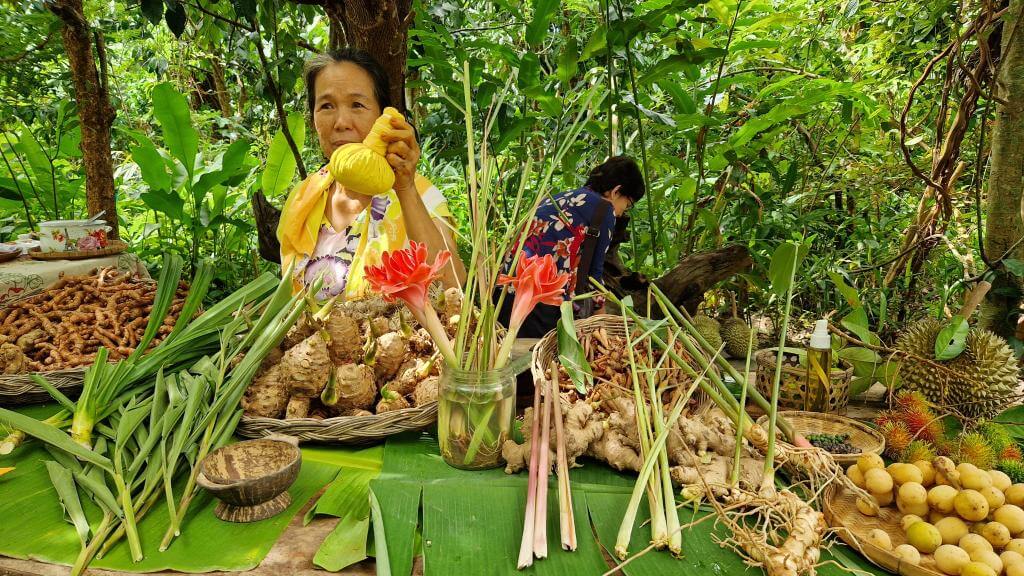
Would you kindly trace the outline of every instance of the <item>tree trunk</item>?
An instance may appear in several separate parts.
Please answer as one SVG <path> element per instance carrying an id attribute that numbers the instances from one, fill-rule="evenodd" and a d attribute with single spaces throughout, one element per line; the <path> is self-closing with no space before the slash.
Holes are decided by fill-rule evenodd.
<path id="1" fill-rule="evenodd" d="M 395 108 L 404 114 L 406 110 L 405 96 L 405 76 L 407 56 L 407 31 L 412 22 L 411 0 L 324 0 L 324 8 L 329 18 L 338 15 L 343 27 L 345 39 L 349 45 L 367 51 L 382 65 L 389 79 L 391 100 Z"/>
<path id="2" fill-rule="evenodd" d="M 1003 18 L 1001 61 L 995 91 L 1005 104 L 998 104 L 991 142 L 991 168 L 987 201 L 985 252 L 990 262 L 1000 258 L 1024 259 L 1024 246 L 1018 242 L 1024 235 L 1024 218 L 1022 202 L 1024 184 L 1024 21 L 1024 0 L 1011 0 L 1009 11 Z M 1019 278 L 1006 274 L 1005 268 L 994 283 L 982 312 L 983 319 L 988 327 L 1005 338 L 1014 334 L 1010 315 L 1017 313 L 1021 297 L 1020 292 L 1024 285 Z"/>
<path id="3" fill-rule="evenodd" d="M 96 40 L 100 69 L 92 52 L 93 34 L 84 16 L 82 0 L 57 0 L 47 5 L 63 22 L 62 36 L 70 67 L 80 119 L 81 135 L 81 146 L 86 179 L 86 199 L 89 216 L 105 210 L 104 218 L 111 227 L 110 238 L 118 238 L 118 221 L 116 208 L 111 150 L 111 126 L 116 113 L 110 103 L 106 80 L 106 59 L 102 37 L 97 31 Z"/>
<path id="4" fill-rule="evenodd" d="M 219 57 L 214 56 L 210 58 L 211 68 L 211 74 L 215 92 L 217 103 L 223 117 L 228 118 L 233 116 L 230 94 L 227 88 L 225 76 L 225 71 Z"/>

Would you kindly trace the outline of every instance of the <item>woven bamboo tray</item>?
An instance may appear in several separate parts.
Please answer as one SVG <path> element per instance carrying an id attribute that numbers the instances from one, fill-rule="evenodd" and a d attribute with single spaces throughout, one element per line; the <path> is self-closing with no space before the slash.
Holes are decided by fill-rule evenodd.
<path id="1" fill-rule="evenodd" d="M 28 373 L 9 375 L 0 375 L 0 405 L 22 405 L 48 402 L 54 400 L 48 392 L 34 383 Z M 49 372 L 40 372 L 34 373 L 44 377 L 66 396 L 73 397 L 79 393 L 83 384 L 86 367 Z"/>
<path id="2" fill-rule="evenodd" d="M 849 443 L 860 449 L 862 453 L 850 454 L 830 454 L 837 463 L 847 466 L 856 462 L 859 456 L 866 453 L 882 454 L 885 446 L 884 436 L 878 431 L 859 421 L 839 415 L 800 411 L 780 411 L 779 415 L 783 416 L 793 427 L 795 431 L 802 435 L 815 434 L 849 434 Z M 758 424 L 767 430 L 768 418 L 766 414 L 757 419 Z"/>
<path id="3" fill-rule="evenodd" d="M 932 554 L 921 554 L 920 566 L 906 563 L 892 553 L 869 542 L 867 536 L 872 529 L 883 529 L 890 537 L 893 548 L 908 542 L 900 525 L 902 514 L 897 509 L 890 507 L 882 507 L 877 518 L 862 515 L 856 507 L 856 496 L 837 483 L 832 483 L 825 493 L 823 511 L 827 523 L 843 541 L 856 550 L 873 563 L 884 569 L 902 576 L 944 576 L 937 569 Z"/>
<path id="4" fill-rule="evenodd" d="M 382 442 L 392 435 L 410 431 L 421 430 L 435 423 L 437 415 L 437 402 L 432 402 L 420 407 L 410 408 L 372 415 L 339 417 L 320 419 L 307 418 L 286 420 L 261 417 L 243 416 L 236 430 L 238 435 L 249 438 L 258 438 L 279 434 L 294 436 L 301 441 L 353 445 L 369 445 Z"/>
<path id="5" fill-rule="evenodd" d="M 552 360 L 557 359 L 558 353 L 557 328 L 548 332 L 536 345 L 533 350 L 530 368 L 534 381 L 544 380 L 546 371 Z M 622 316 L 602 314 L 574 321 L 578 338 L 602 327 L 609 336 L 625 337 L 626 331 Z M 702 389 L 698 388 L 694 392 L 693 397 L 703 408 L 710 401 Z M 629 319 L 628 326 L 632 327 L 634 323 Z"/>
<path id="6" fill-rule="evenodd" d="M 124 241 L 118 240 L 111 240 L 106 248 L 94 250 L 78 251 L 57 251 L 43 252 L 37 249 L 29 251 L 29 256 L 34 259 L 41 260 L 78 260 L 87 259 L 118 254 L 125 251 L 128 246 Z"/>

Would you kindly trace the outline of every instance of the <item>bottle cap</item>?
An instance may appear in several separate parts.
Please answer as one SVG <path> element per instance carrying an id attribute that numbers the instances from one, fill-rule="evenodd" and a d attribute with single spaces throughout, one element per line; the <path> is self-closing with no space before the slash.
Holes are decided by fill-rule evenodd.
<path id="1" fill-rule="evenodd" d="M 831 338 L 828 331 L 828 323 L 826 319 L 821 319 L 816 321 L 815 328 L 810 338 L 809 347 L 815 349 L 822 350 L 831 349 Z"/>

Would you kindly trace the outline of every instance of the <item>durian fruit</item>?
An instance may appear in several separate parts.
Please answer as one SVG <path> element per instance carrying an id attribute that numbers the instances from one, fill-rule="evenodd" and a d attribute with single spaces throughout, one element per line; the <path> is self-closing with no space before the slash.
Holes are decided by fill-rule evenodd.
<path id="1" fill-rule="evenodd" d="M 903 462 L 911 463 L 922 460 L 931 462 L 937 455 L 930 443 L 920 440 L 913 440 L 904 451 L 900 460 Z"/>
<path id="2" fill-rule="evenodd" d="M 722 346 L 723 342 L 720 333 L 721 326 L 719 322 L 701 313 L 693 317 L 693 324 L 697 332 L 705 339 L 712 349 L 717 350 Z"/>
<path id="3" fill-rule="evenodd" d="M 921 391 L 927 399 L 941 408 L 948 407 L 968 418 L 973 419 L 993 416 L 1005 408 L 1018 387 L 1018 366 L 1012 350 L 1003 339 L 989 331 L 975 328 L 969 331 L 963 353 L 950 361 L 935 361 L 951 370 L 943 370 L 910 357 L 902 358 L 899 374 L 904 388 Z M 898 339 L 895 348 L 922 358 L 933 359 L 935 338 L 944 327 L 944 322 L 929 318 L 911 325 Z"/>
<path id="4" fill-rule="evenodd" d="M 996 463 L 996 454 L 992 447 L 984 436 L 976 432 L 972 432 L 963 435 L 960 439 L 956 457 L 955 460 L 960 463 L 968 462 L 983 470 L 991 469 Z"/>
<path id="5" fill-rule="evenodd" d="M 721 339 L 725 344 L 725 350 L 730 356 L 740 359 L 745 359 L 748 351 L 748 347 L 752 348 L 751 352 L 756 351 L 756 342 L 750 344 L 751 329 L 743 319 L 738 316 L 737 311 L 737 307 L 735 295 L 731 293 L 732 311 L 731 317 L 725 320 L 721 323 L 720 332 Z"/>
<path id="6" fill-rule="evenodd" d="M 743 359 L 747 356 L 748 345 L 751 333 L 750 327 L 740 318 L 734 316 L 723 321 L 720 333 L 722 341 L 725 343 L 725 350 L 731 357 Z"/>

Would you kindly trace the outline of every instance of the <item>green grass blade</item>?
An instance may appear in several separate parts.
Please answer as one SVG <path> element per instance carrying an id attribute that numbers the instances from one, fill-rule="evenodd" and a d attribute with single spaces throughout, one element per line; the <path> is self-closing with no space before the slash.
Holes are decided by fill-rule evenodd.
<path id="1" fill-rule="evenodd" d="M 89 462 L 105 470 L 112 472 L 112 463 L 108 458 L 104 457 L 90 449 L 80 445 L 73 441 L 67 434 L 53 426 L 10 410 L 0 408 L 0 423 L 22 431 L 46 443 L 72 455 L 81 460 Z"/>

